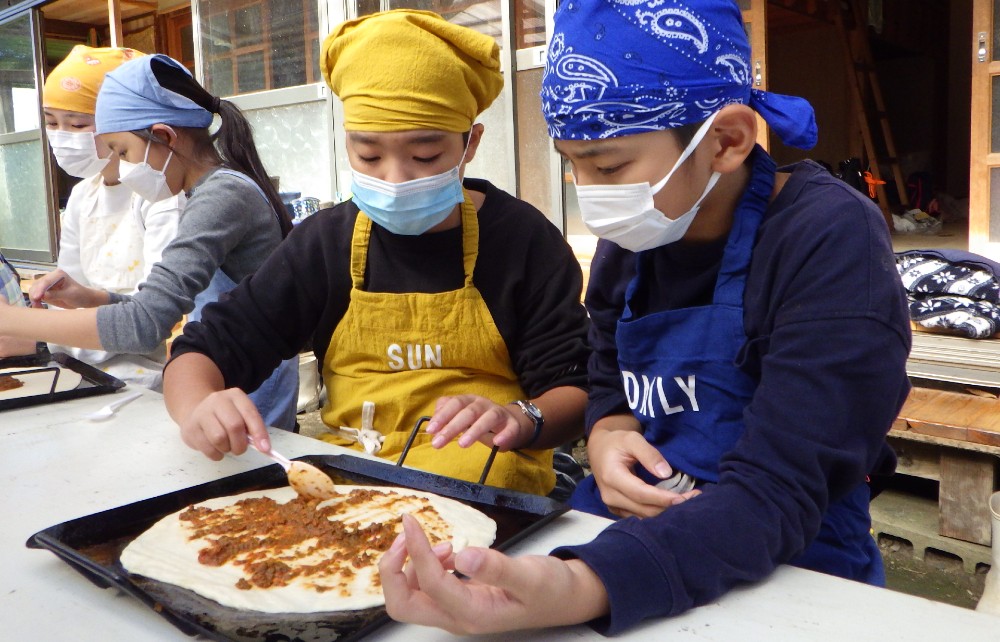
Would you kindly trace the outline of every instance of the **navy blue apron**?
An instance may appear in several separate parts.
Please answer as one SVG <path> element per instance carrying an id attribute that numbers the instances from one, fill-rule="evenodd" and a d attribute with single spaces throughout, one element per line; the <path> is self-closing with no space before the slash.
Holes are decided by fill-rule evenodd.
<path id="1" fill-rule="evenodd" d="M 636 275 L 626 290 L 624 310 L 615 334 L 625 396 L 648 441 L 656 447 L 672 467 L 696 478 L 701 483 L 717 483 L 719 476 L 718 465 L 723 455 L 734 447 L 744 430 L 743 411 L 752 398 L 758 382 L 735 366 L 735 358 L 746 340 L 743 322 L 743 296 L 757 231 L 766 212 L 774 184 L 775 164 L 768 155 L 761 150 L 755 152 L 751 182 L 734 214 L 711 305 L 663 311 L 639 317 L 631 309 L 634 294 L 644 289 L 649 270 L 649 252 L 637 254 Z M 879 550 L 870 534 L 869 491 L 864 482 L 845 497 L 830 505 L 817 539 L 791 564 L 871 583 L 885 583 Z M 603 503 L 593 475 L 580 483 L 570 502 L 573 508 L 615 519 Z M 649 484 L 661 481 L 638 465 L 635 473 Z"/>
<path id="2" fill-rule="evenodd" d="M 298 357 L 281 362 L 271 375 L 256 390 L 249 394 L 250 399 L 255 403 L 266 425 L 290 431 L 295 430 L 298 393 Z M 194 300 L 195 307 L 188 316 L 188 321 L 199 321 L 204 307 L 208 304 L 216 301 L 224 294 L 235 288 L 237 284 L 219 268 L 215 272 L 211 281 L 207 288 L 196 296 Z M 246 181 L 256 188 L 265 201 L 269 201 L 260 186 L 247 176 L 237 171 L 226 169 L 220 169 L 216 172 L 235 176 Z"/>

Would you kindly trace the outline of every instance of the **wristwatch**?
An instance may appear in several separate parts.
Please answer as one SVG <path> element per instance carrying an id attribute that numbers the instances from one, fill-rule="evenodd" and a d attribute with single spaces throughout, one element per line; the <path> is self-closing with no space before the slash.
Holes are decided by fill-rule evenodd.
<path id="1" fill-rule="evenodd" d="M 538 439 L 541 433 L 542 428 L 544 424 L 544 417 L 540 409 L 530 401 L 526 400 L 517 400 L 511 403 L 518 406 L 521 410 L 534 424 L 534 433 L 530 440 L 526 443 L 524 447 L 533 445 Z"/>

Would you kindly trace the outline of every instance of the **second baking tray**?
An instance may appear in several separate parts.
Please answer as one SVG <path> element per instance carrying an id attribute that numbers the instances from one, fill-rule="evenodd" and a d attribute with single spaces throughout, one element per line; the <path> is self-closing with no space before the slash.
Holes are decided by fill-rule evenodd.
<path id="1" fill-rule="evenodd" d="M 59 524 L 34 534 L 26 545 L 50 550 L 100 587 L 115 587 L 137 598 L 188 635 L 203 635 L 211 639 L 265 642 L 327 642 L 357 639 L 389 620 L 383 607 L 341 612 L 278 615 L 224 607 L 189 590 L 128 573 L 119 562 L 120 553 L 132 540 L 163 517 L 188 506 L 212 498 L 237 494 L 247 491 L 288 485 L 284 470 L 275 465 L 225 478 Z M 404 487 L 427 491 L 459 500 L 485 513 L 497 523 L 497 536 L 492 548 L 504 550 L 566 511 L 567 507 L 548 498 L 453 479 L 386 463 L 345 455 L 298 457 L 326 471 L 339 483 Z"/>
<path id="2" fill-rule="evenodd" d="M 74 389 L 0 400 L 0 411 L 39 405 L 92 396 L 112 393 L 126 385 L 124 382 L 104 372 L 65 353 L 45 353 L 23 357 L 0 358 L 0 368 L 59 368 L 73 371 L 81 375 L 81 382 Z"/>

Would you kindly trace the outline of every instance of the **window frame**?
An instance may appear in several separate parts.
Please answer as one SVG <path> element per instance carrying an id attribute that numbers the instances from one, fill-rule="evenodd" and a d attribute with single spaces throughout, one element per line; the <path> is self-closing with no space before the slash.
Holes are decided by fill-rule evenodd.
<path id="1" fill-rule="evenodd" d="M 237 14 L 240 10 L 255 6 L 260 7 L 262 32 L 252 45 L 235 46 L 223 55 L 213 55 L 211 61 L 207 61 L 201 31 L 203 8 L 198 0 L 191 0 L 191 7 L 194 41 L 196 77 L 204 85 L 206 73 L 206 62 L 216 64 L 220 61 L 230 60 L 232 87 L 231 97 L 289 88 L 273 86 L 271 63 L 272 42 L 271 35 L 270 0 L 231 0 L 226 13 L 229 34 L 235 34 Z M 311 62 L 311 43 L 321 38 L 321 26 L 326 27 L 324 7 L 315 0 L 295 0 L 303 8 L 303 34 L 305 83 L 289 86 L 293 87 L 306 86 L 323 82 L 321 75 Z M 242 90 L 239 83 L 239 57 L 260 53 L 265 85 L 262 89 Z M 310 5 L 315 10 L 311 16 L 309 9 Z M 210 92 L 217 93 L 213 88 L 209 87 Z"/>

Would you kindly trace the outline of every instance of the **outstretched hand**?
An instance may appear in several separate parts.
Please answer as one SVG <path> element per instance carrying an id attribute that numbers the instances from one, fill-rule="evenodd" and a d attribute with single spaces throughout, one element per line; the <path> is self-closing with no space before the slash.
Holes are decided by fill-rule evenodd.
<path id="1" fill-rule="evenodd" d="M 61 269 L 57 269 L 37 279 L 32 285 L 29 291 L 29 297 L 32 307 L 40 308 L 44 303 L 68 309 L 96 307 L 108 303 L 109 299 L 106 292 L 93 288 L 89 288 L 79 283 Z"/>
<path id="2" fill-rule="evenodd" d="M 597 575 L 579 560 L 564 561 L 550 556 L 528 556 L 513 558 L 494 550 L 470 547 L 453 556 L 449 543 L 432 548 L 418 523 L 408 515 L 403 515 L 403 531 L 382 558 L 379 567 L 388 615 L 398 621 L 437 627 L 456 634 L 477 634 L 556 626 L 585 622 L 607 613 L 609 607 L 607 594 Z M 451 570 L 464 574 L 468 580 L 459 579 Z M 407 554 L 411 562 L 405 565 Z"/>

